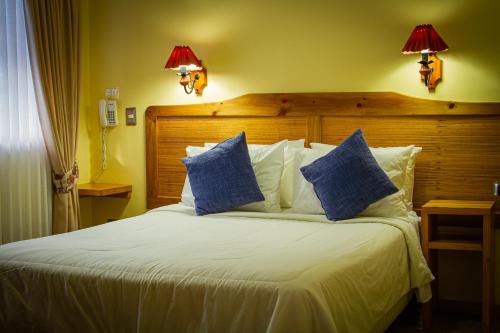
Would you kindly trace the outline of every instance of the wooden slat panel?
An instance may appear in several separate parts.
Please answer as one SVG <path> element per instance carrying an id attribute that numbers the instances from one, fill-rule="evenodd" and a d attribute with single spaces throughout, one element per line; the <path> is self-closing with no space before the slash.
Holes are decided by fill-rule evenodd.
<path id="1" fill-rule="evenodd" d="M 427 198 L 433 197 L 441 189 L 441 181 L 439 173 L 441 169 L 439 156 L 440 154 L 440 148 L 437 144 L 440 133 L 439 125 L 439 121 L 434 118 L 414 117 L 385 117 L 382 119 L 379 117 L 324 117 L 322 127 L 322 142 L 330 144 L 338 144 L 358 128 L 362 129 L 366 139 L 371 147 L 403 146 L 414 144 L 423 148 L 422 153 L 418 155 L 417 164 L 415 171 L 415 178 L 414 203 L 418 207 L 425 202 Z"/>
<path id="2" fill-rule="evenodd" d="M 302 138 L 306 135 L 307 127 L 307 118 L 303 117 L 239 117 L 235 118 L 215 117 L 183 118 L 167 118 L 160 118 L 158 126 L 159 143 L 178 142 L 200 144 L 204 142 L 218 142 L 238 134 L 242 131 L 246 131 L 247 139 L 248 143 L 273 143 L 288 137 L 290 139 Z"/>
<path id="3" fill-rule="evenodd" d="M 493 200 L 492 192 L 492 182 L 500 178 L 500 117 L 484 117 L 460 116 L 447 118 L 440 117 L 340 117 L 323 117 L 322 132 L 322 143 L 338 144 L 357 128 L 362 128 L 366 138 L 370 146 L 377 147 L 405 145 L 414 144 L 423 148 L 422 153 L 418 155 L 415 173 L 415 183 L 414 200 L 415 206 L 419 207 L 427 201 L 433 199 Z"/>
<path id="4" fill-rule="evenodd" d="M 179 201 L 186 174 L 185 168 L 181 161 L 182 157 L 186 156 L 185 149 L 188 145 L 202 146 L 206 142 L 218 142 L 238 134 L 242 131 L 246 132 L 248 143 L 267 144 L 276 142 L 285 139 L 298 139 L 307 137 L 309 128 L 308 118 L 304 117 L 218 117 L 202 117 L 157 117 L 156 122 L 157 147 L 156 164 L 153 178 L 155 182 L 155 206 L 160 202 L 164 204 Z M 152 201 L 148 199 L 148 207 L 150 207 Z"/>
<path id="5" fill-rule="evenodd" d="M 370 146 L 398 146 L 414 144 L 423 147 L 423 152 L 418 156 L 415 174 L 415 187 L 414 200 L 416 210 L 429 199 L 495 200 L 499 204 L 500 199 L 491 195 L 493 181 L 500 179 L 500 103 L 461 103 L 418 99 L 391 93 L 372 93 L 250 94 L 224 102 L 190 105 L 149 107 L 146 114 L 148 208 L 179 201 L 186 170 L 180 160 L 185 154 L 184 150 L 187 145 L 200 145 L 206 142 L 218 142 L 245 130 L 249 143 L 271 143 L 285 138 L 294 139 L 304 138 L 309 142 L 319 141 L 336 145 L 358 128 L 362 128 Z"/>

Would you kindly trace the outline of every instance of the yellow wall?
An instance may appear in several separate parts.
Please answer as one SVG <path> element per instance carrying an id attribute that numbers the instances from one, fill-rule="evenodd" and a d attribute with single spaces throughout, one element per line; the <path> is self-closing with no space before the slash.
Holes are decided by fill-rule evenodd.
<path id="1" fill-rule="evenodd" d="M 82 109 L 79 155 L 81 173 L 86 180 L 134 184 L 132 199 L 81 199 L 85 226 L 104 222 L 109 218 L 127 217 L 143 213 L 146 209 L 144 112 L 148 105 L 198 103 L 221 100 L 252 92 L 389 91 L 394 91 L 419 97 L 463 101 L 500 101 L 500 62 L 496 59 L 500 51 L 500 21 L 497 17 L 500 10 L 500 2 L 463 0 L 390 0 L 382 1 L 256 0 L 252 1 L 232 0 L 207 1 L 203 0 L 88 0 L 84 57 L 85 94 Z M 432 23 L 450 47 L 450 51 L 439 56 L 444 60 L 444 78 L 435 93 L 429 94 L 418 78 L 418 55 L 403 56 L 400 51 L 414 26 L 421 23 Z M 202 98 L 185 95 L 174 73 L 163 68 L 173 45 L 188 44 L 208 67 L 209 83 Z M 103 97 L 104 88 L 119 86 L 119 126 L 110 130 L 108 136 L 108 171 L 100 171 L 100 154 L 101 146 L 97 107 L 98 99 Z M 138 126 L 124 126 L 124 107 L 137 107 Z"/>
<path id="2" fill-rule="evenodd" d="M 79 183 L 88 183 L 91 179 L 90 156 L 90 146 L 91 138 L 88 131 L 88 126 L 92 125 L 92 121 L 88 121 L 90 94 L 90 75 L 89 52 L 90 48 L 89 29 L 89 11 L 88 0 L 83 0 L 82 3 L 82 60 L 81 83 L 80 111 L 79 134 L 79 139 L 77 153 L 77 159 L 79 167 Z M 80 203 L 82 222 L 83 227 L 92 226 L 92 203 L 90 199 L 81 199 Z"/>

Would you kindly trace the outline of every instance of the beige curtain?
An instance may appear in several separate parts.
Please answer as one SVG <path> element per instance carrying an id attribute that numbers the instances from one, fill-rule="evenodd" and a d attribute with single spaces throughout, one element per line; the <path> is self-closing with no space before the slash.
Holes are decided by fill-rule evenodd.
<path id="1" fill-rule="evenodd" d="M 54 191 L 52 229 L 54 234 L 72 231 L 78 229 L 80 216 L 77 187 L 78 169 L 75 161 L 77 145 L 79 113 L 80 57 L 80 0 L 25 0 L 25 8 L 29 50 L 41 125 L 50 160 L 53 175 Z"/>

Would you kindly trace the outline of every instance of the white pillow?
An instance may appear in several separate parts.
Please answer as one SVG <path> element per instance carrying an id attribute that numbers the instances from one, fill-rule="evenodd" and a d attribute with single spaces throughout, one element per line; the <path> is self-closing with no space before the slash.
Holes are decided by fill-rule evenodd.
<path id="1" fill-rule="evenodd" d="M 281 212 L 280 199 L 280 184 L 284 161 L 284 153 L 287 142 L 288 141 L 284 140 L 272 145 L 259 147 L 252 147 L 249 151 L 251 162 L 259 187 L 265 198 L 263 202 L 257 202 L 241 206 L 236 209 L 240 210 L 266 212 Z M 182 203 L 189 206 L 194 207 L 194 197 L 190 185 L 187 175 L 182 193 Z M 212 147 L 201 147 L 187 146 L 186 151 L 188 156 L 194 156 L 207 151 Z"/>
<path id="2" fill-rule="evenodd" d="M 329 151 L 313 150 L 305 147 L 298 155 L 296 162 L 297 166 L 295 170 L 293 198 L 291 208 L 287 211 L 302 214 L 325 214 L 320 201 L 315 193 L 313 185 L 304 178 L 300 170 L 301 167 L 308 165 L 317 159 L 327 154 Z"/>
<path id="3" fill-rule="evenodd" d="M 281 206 L 284 208 L 288 208 L 292 206 L 294 187 L 294 180 L 297 167 L 297 161 L 299 154 L 304 148 L 305 139 L 299 139 L 301 140 L 288 141 L 288 145 L 285 149 L 284 161 L 284 167 L 281 179 Z"/>
<path id="4" fill-rule="evenodd" d="M 413 211 L 414 170 L 417 154 L 421 152 L 422 148 L 411 145 L 406 147 L 391 147 L 369 148 L 379 164 L 386 173 L 394 172 L 394 166 L 399 173 L 404 165 L 403 178 L 391 179 L 398 189 L 402 190 L 404 203 L 408 211 Z M 336 147 L 335 145 L 331 145 L 320 143 L 311 143 L 311 147 L 315 150 L 330 151 Z"/>
<path id="5" fill-rule="evenodd" d="M 412 152 L 413 146 L 408 147 L 398 147 L 398 149 L 389 150 L 379 148 L 371 149 L 372 153 L 380 166 L 399 190 L 398 192 L 388 196 L 372 204 L 358 215 L 363 216 L 390 217 L 406 218 L 409 214 L 405 203 L 403 186 L 405 181 L 407 164 Z M 291 211 L 296 213 L 311 214 L 325 214 L 320 202 L 315 193 L 312 184 L 308 182 L 302 175 L 300 168 L 329 153 L 335 146 L 324 145 L 318 148 L 318 144 L 312 144 L 313 149 L 309 150 L 305 149 L 301 155 L 296 177 L 295 190 L 293 203 Z"/>
<path id="6" fill-rule="evenodd" d="M 285 148 L 284 155 L 284 166 L 281 178 L 280 187 L 280 200 L 282 208 L 288 208 L 292 206 L 295 171 L 297 166 L 297 159 L 298 155 L 304 147 L 305 139 L 300 139 L 298 140 L 288 140 Z M 248 146 L 250 151 L 254 148 L 264 147 L 268 147 L 270 145 L 249 144 Z M 216 145 L 216 143 L 204 143 L 205 147 L 212 147 Z"/>
<path id="7" fill-rule="evenodd" d="M 413 202 L 414 180 L 414 172 L 416 161 L 417 154 L 422 151 L 422 147 L 414 147 L 414 148 L 407 166 L 406 173 L 406 179 L 404 187 L 405 191 L 405 202 L 409 211 L 413 211 Z"/>

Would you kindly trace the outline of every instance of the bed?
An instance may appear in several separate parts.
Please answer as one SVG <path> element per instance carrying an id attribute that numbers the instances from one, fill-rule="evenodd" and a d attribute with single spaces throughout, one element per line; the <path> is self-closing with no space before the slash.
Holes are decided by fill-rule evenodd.
<path id="1" fill-rule="evenodd" d="M 10 244 L 3 247 L 0 256 L 2 295 L 1 302 L 1 319 L 4 324 L 21 318 L 38 330 L 56 332 L 362 332 L 383 331 L 407 302 L 412 288 L 428 286 L 430 276 L 421 269 L 425 262 L 419 250 L 416 232 L 408 223 L 394 219 L 361 218 L 334 224 L 322 216 L 241 212 L 216 214 L 197 218 L 192 208 L 181 205 L 168 205 L 154 210 L 144 215 L 66 234 Z"/>
<path id="2" fill-rule="evenodd" d="M 482 200 L 489 195 L 482 187 L 500 174 L 496 161 L 500 155 L 498 123 L 490 120 L 499 118 L 498 105 L 425 101 L 384 93 L 353 94 L 329 93 L 325 94 L 261 94 L 245 96 L 227 102 L 185 106 L 149 107 L 146 116 L 147 182 L 148 208 L 153 209 L 146 214 L 71 233 L 4 245 L 0 249 L 0 328 L 42 332 L 383 332 L 392 322 L 415 294 L 421 302 L 429 301 L 431 275 L 420 250 L 417 220 L 365 217 L 333 223 L 321 215 L 245 212 L 237 211 L 198 217 L 192 208 L 178 204 L 185 177 L 185 170 L 180 162 L 186 146 L 219 141 L 245 129 L 251 143 L 271 143 L 283 139 L 305 138 L 307 142 L 335 143 L 357 127 L 362 127 L 371 143 L 380 146 L 418 144 L 424 148 L 415 172 L 415 210 L 429 198 L 452 198 L 454 192 L 468 199 Z M 445 186 L 460 179 L 453 192 Z M 470 158 L 484 161 L 480 168 Z M 453 168 L 453 173 L 441 169 Z"/>

